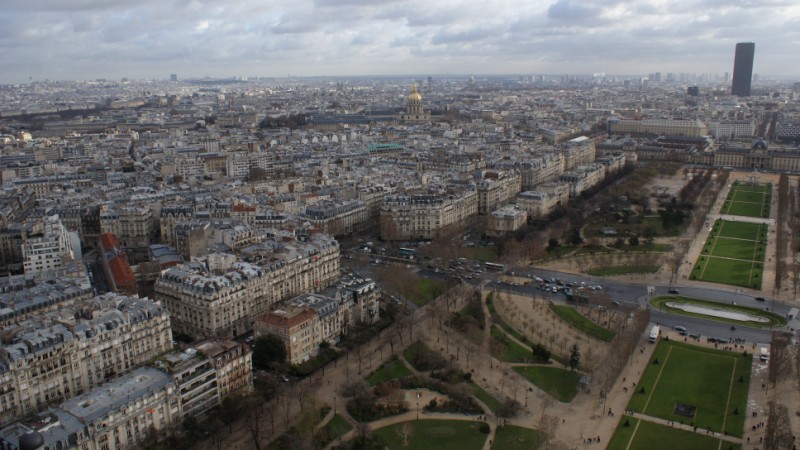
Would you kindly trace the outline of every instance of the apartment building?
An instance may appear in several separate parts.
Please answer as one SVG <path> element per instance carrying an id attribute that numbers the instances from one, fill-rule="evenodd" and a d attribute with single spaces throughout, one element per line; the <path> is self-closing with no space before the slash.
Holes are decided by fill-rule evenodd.
<path id="1" fill-rule="evenodd" d="M 220 405 L 224 398 L 234 393 L 246 394 L 252 391 L 252 353 L 247 345 L 231 341 L 206 341 L 184 351 L 169 353 L 155 362 L 155 366 L 169 373 L 176 382 L 181 402 L 181 413 L 184 419 L 189 417 L 204 418 L 214 408 Z"/>
<path id="2" fill-rule="evenodd" d="M 320 316 L 310 307 L 288 304 L 255 319 L 254 334 L 258 336 L 266 334 L 273 334 L 283 338 L 287 351 L 287 362 L 294 365 L 300 364 L 308 360 L 317 354 L 321 338 L 319 331 Z"/>
<path id="3" fill-rule="evenodd" d="M 172 348 L 172 335 L 169 316 L 164 308 L 148 300 L 109 294 L 77 303 L 69 307 L 43 313 L 12 329 L 11 343 L 0 347 L 0 392 L 4 393 L 0 399 L 0 424 L 6 424 L 27 414 L 43 410 L 49 406 L 83 393 L 117 376 L 127 373 L 145 364 L 154 357 Z"/>
<path id="4" fill-rule="evenodd" d="M 22 248 L 23 265 L 25 273 L 59 270 L 65 262 L 74 259 L 72 243 L 68 231 L 62 224 L 58 216 L 48 216 L 34 226 L 32 234 L 23 239 Z"/>
<path id="5" fill-rule="evenodd" d="M 175 204 L 162 205 L 160 213 L 159 222 L 161 241 L 162 244 L 174 247 L 176 246 L 175 229 L 176 222 L 190 220 L 194 217 L 194 210 L 191 205 Z"/>
<path id="6" fill-rule="evenodd" d="M 596 147 L 594 141 L 585 136 L 581 136 L 576 138 L 572 139 L 558 147 L 558 151 L 564 155 L 564 170 L 567 171 L 571 170 L 578 166 L 590 164 L 595 160 L 596 154 Z"/>
<path id="7" fill-rule="evenodd" d="M 542 155 L 522 163 L 520 166 L 521 184 L 521 190 L 531 190 L 536 186 L 542 183 L 558 179 L 565 169 L 565 156 L 561 153 L 552 153 Z"/>
<path id="8" fill-rule="evenodd" d="M 524 226 L 527 222 L 528 214 L 525 209 L 519 209 L 515 207 L 505 207 L 494 211 L 490 214 L 487 226 L 487 233 L 494 236 L 500 236 L 517 230 Z"/>
<path id="9" fill-rule="evenodd" d="M 175 382 L 169 375 L 155 368 L 143 367 L 97 388 L 23 421 L 15 423 L 0 430 L 0 447 L 19 449 L 26 448 L 116 450 L 135 448 L 153 433 L 165 432 L 182 422 L 180 399 Z"/>
<path id="10" fill-rule="evenodd" d="M 510 201 L 520 192 L 521 184 L 521 177 L 519 173 L 511 172 L 489 172 L 484 175 L 484 179 L 477 184 L 478 214 L 487 214 Z"/>
<path id="11" fill-rule="evenodd" d="M 0 278 L 0 327 L 9 328 L 15 322 L 26 320 L 38 314 L 66 307 L 94 297 L 93 289 L 88 279 L 55 275 L 49 272 L 40 272 L 34 274 L 16 275 Z"/>
<path id="12" fill-rule="evenodd" d="M 569 184 L 570 193 L 570 197 L 575 197 L 597 185 L 605 178 L 605 169 L 602 165 L 596 164 L 594 165 L 577 167 L 574 171 L 566 172 L 560 177 L 560 181 L 564 182 Z"/>
<path id="13" fill-rule="evenodd" d="M 393 195 L 385 198 L 381 213 L 381 235 L 384 239 L 395 240 L 420 239 L 431 239 L 437 236 L 441 230 L 447 227 L 463 227 L 478 212 L 478 196 L 476 190 L 467 189 L 455 192 L 445 192 L 429 194 Z"/>
<path id="14" fill-rule="evenodd" d="M 267 311 L 277 302 L 303 292 L 316 292 L 327 286 L 339 276 L 339 243 L 326 235 L 313 235 L 306 241 L 279 242 L 269 240 L 240 249 L 244 259 L 236 258 L 236 262 L 213 268 L 199 263 L 190 263 L 172 267 L 164 271 L 155 284 L 155 298 L 163 303 L 172 315 L 174 330 L 196 336 L 236 336 L 252 329 L 252 321 L 257 315 Z"/>
<path id="15" fill-rule="evenodd" d="M 117 236 L 120 242 L 124 248 L 147 248 L 155 234 L 157 227 L 157 223 L 152 211 L 148 206 L 120 206 L 110 207 L 106 206 L 101 209 L 100 216 L 100 221 L 101 233 L 111 233 Z"/>
<path id="16" fill-rule="evenodd" d="M 517 205 L 528 214 L 529 217 L 534 218 L 542 218 L 546 216 L 559 204 L 559 200 L 557 196 L 549 194 L 545 192 L 537 191 L 527 191 L 520 193 L 517 197 Z"/>
<path id="17" fill-rule="evenodd" d="M 363 230 L 367 225 L 368 211 L 364 203 L 360 200 L 338 201 L 333 201 L 327 200 L 306 207 L 302 217 L 323 233 L 335 236 L 342 236 Z"/>

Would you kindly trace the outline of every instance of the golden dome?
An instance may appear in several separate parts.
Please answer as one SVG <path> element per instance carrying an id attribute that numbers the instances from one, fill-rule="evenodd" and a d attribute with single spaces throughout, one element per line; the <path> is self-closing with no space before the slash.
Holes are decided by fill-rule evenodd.
<path id="1" fill-rule="evenodd" d="M 422 101 L 422 97 L 417 88 L 417 84 L 414 84 L 412 91 L 412 92 L 408 97 L 408 101 L 420 102 Z"/>

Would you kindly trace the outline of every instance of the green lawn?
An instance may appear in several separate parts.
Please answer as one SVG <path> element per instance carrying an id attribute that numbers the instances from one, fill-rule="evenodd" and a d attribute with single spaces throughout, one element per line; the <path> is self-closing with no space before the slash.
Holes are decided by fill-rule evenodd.
<path id="1" fill-rule="evenodd" d="M 495 325 L 493 325 L 491 331 L 491 335 L 495 340 L 504 346 L 505 350 L 501 355 L 493 355 L 502 361 L 509 362 L 524 362 L 532 359 L 532 355 L 531 351 L 519 345 L 519 344 L 512 340 Z"/>
<path id="2" fill-rule="evenodd" d="M 494 413 L 498 411 L 502 405 L 502 403 L 478 385 L 474 383 L 470 383 L 470 387 L 473 394 L 476 398 L 482 402 Z"/>
<path id="3" fill-rule="evenodd" d="M 710 236 L 717 236 L 750 240 L 757 240 L 766 236 L 767 229 L 766 225 L 753 223 L 719 220 L 715 223 L 715 227 Z"/>
<path id="4" fill-rule="evenodd" d="M 563 369 L 555 367 L 537 366 L 519 366 L 512 368 L 529 381 L 561 402 L 567 403 L 573 400 L 577 393 L 578 382 L 581 376 L 580 372 L 573 372 Z"/>
<path id="5" fill-rule="evenodd" d="M 761 288 L 761 279 L 763 272 L 763 268 L 762 264 L 751 261 L 747 261 L 717 258 L 713 257 L 701 257 L 694 269 L 691 276 L 692 279 L 757 289 Z"/>
<path id="6" fill-rule="evenodd" d="M 376 370 L 369 375 L 366 380 L 370 386 L 374 386 L 388 380 L 402 378 L 413 374 L 411 370 L 398 358 L 395 357 L 383 364 Z"/>
<path id="7" fill-rule="evenodd" d="M 484 446 L 487 436 L 479 431 L 479 426 L 482 422 L 472 420 L 468 421 L 450 420 L 417 420 L 392 425 L 372 431 L 384 441 L 386 448 L 393 450 L 428 450 L 432 449 L 443 450 L 481 450 Z M 410 424 L 411 430 L 407 446 L 403 446 L 402 438 L 397 431 L 405 424 Z"/>
<path id="8" fill-rule="evenodd" d="M 583 316 L 573 307 L 565 305 L 549 305 L 554 312 L 560 318 L 576 329 L 591 337 L 608 342 L 613 338 L 614 334 L 613 332 L 595 323 Z"/>
<path id="9" fill-rule="evenodd" d="M 660 269 L 660 265 L 623 265 L 621 266 L 609 266 L 597 267 L 586 270 L 587 274 L 595 276 L 609 276 L 636 273 L 656 273 Z"/>
<path id="10" fill-rule="evenodd" d="M 538 430 L 510 425 L 497 428 L 494 440 L 491 447 L 492 450 L 536 450 L 545 442 L 546 436 Z"/>
<path id="11" fill-rule="evenodd" d="M 559 246 L 554 248 L 548 247 L 546 250 L 546 258 L 559 258 L 570 253 L 574 252 L 578 247 L 572 246 Z"/>
<path id="12" fill-rule="evenodd" d="M 426 360 L 430 359 L 429 355 L 433 352 L 432 350 L 420 341 L 416 341 L 407 347 L 403 352 L 403 356 L 406 361 L 413 367 L 417 370 L 422 370 L 414 365 L 415 358 L 419 353 L 419 360 Z"/>
<path id="13" fill-rule="evenodd" d="M 650 300 L 651 305 L 659 309 L 666 310 L 673 313 L 693 317 L 700 317 L 705 319 L 728 323 L 744 325 L 754 327 L 779 327 L 784 326 L 788 323 L 786 317 L 754 307 L 750 307 L 717 302 L 681 296 L 659 296 Z M 725 310 L 749 313 L 768 319 L 771 322 L 740 321 L 715 317 L 668 307 L 664 304 L 667 302 L 690 303 Z"/>
<path id="14" fill-rule="evenodd" d="M 755 217 L 769 217 L 771 202 L 771 198 L 772 188 L 771 184 L 761 185 L 753 185 L 736 183 L 731 189 L 725 201 L 721 210 L 722 214 L 728 214 Z"/>
<path id="15" fill-rule="evenodd" d="M 424 278 L 421 278 L 417 283 L 414 291 L 419 293 L 419 296 L 412 294 L 408 295 L 410 300 L 419 306 L 423 306 L 435 298 L 435 296 L 441 294 L 446 289 L 446 283 L 443 281 Z"/>
<path id="16" fill-rule="evenodd" d="M 690 450 L 727 449 L 742 450 L 739 445 L 723 441 L 720 448 L 720 440 L 699 431 L 693 432 L 669 427 L 644 420 L 640 421 L 634 418 L 625 416 L 621 418 L 619 426 L 607 448 L 609 450 Z M 624 426 L 627 419 L 629 426 Z M 635 428 L 638 422 L 639 427 Z"/>
<path id="17" fill-rule="evenodd" d="M 696 262 L 691 275 L 691 279 L 700 280 L 753 288 L 760 288 L 763 271 L 763 262 L 765 253 L 767 225 L 717 220 L 701 255 Z"/>
<path id="18" fill-rule="evenodd" d="M 498 257 L 497 247 L 493 246 L 491 247 L 472 247 L 460 248 L 458 252 L 459 256 L 462 257 L 473 260 L 477 260 L 483 262 L 490 261 L 495 261 Z"/>
<path id="19" fill-rule="evenodd" d="M 723 214 L 753 217 L 769 217 L 769 209 L 763 204 L 759 202 L 755 203 L 736 201 L 728 204 L 726 208 L 723 208 Z"/>
<path id="20" fill-rule="evenodd" d="M 326 434 L 329 443 L 350 431 L 352 429 L 352 425 L 348 422 L 341 416 L 335 413 L 331 419 L 320 431 Z"/>
<path id="21" fill-rule="evenodd" d="M 717 432 L 726 431 L 730 436 L 742 436 L 752 358 L 752 353 L 745 358 L 742 354 L 698 347 L 673 341 L 661 340 L 637 386 L 628 408 L 644 414 L 669 420 L 691 422 L 702 428 L 708 427 Z M 674 414 L 676 402 L 697 407 L 694 418 Z"/>
<path id="22" fill-rule="evenodd" d="M 720 236 L 715 239 L 714 242 L 706 246 L 706 248 L 712 247 L 713 255 L 717 257 L 724 257 L 750 261 L 754 260 L 760 245 L 757 241 L 751 240 L 744 240 L 736 238 L 729 238 Z"/>

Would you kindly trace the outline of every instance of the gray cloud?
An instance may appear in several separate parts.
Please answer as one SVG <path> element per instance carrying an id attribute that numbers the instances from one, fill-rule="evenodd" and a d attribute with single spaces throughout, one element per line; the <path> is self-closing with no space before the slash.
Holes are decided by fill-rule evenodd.
<path id="1" fill-rule="evenodd" d="M 176 72 L 182 76 L 281 75 L 288 73 L 307 75 L 379 73 L 509 73 L 608 72 L 645 73 L 657 71 L 729 72 L 735 41 L 756 41 L 756 70 L 760 73 L 786 74 L 798 71 L 794 61 L 800 22 L 800 7 L 790 0 L 636 0 L 494 0 L 489 3 L 461 0 L 241 0 L 227 4 L 214 0 L 27 0 L 11 0 L 0 11 L 0 58 L 15 64 L 0 64 L 0 84 L 36 78 L 161 77 Z"/>

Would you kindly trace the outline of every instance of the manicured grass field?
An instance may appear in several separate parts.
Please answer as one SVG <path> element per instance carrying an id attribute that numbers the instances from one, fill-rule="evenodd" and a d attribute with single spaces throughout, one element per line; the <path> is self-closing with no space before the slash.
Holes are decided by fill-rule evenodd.
<path id="1" fill-rule="evenodd" d="M 693 317 L 700 317 L 705 319 L 734 324 L 765 328 L 770 327 L 778 327 L 785 326 L 788 322 L 787 318 L 781 315 L 766 311 L 759 308 L 743 306 L 717 302 L 681 296 L 674 296 L 670 295 L 656 297 L 650 300 L 651 305 L 659 309 L 665 310 L 673 313 Z M 717 309 L 748 313 L 753 314 L 768 319 L 770 322 L 742 321 L 711 316 L 697 313 L 689 312 L 680 309 L 667 307 L 666 302 L 696 304 L 702 306 L 707 306 Z"/>
<path id="2" fill-rule="evenodd" d="M 727 284 L 752 288 L 760 288 L 768 229 L 766 225 L 740 222 L 718 220 L 715 225 L 692 271 L 691 279 Z"/>
<path id="3" fill-rule="evenodd" d="M 568 403 L 576 396 L 577 392 L 578 382 L 581 376 L 580 372 L 573 372 L 563 369 L 555 367 L 537 366 L 516 366 L 513 369 L 529 381 L 555 398 L 562 403 Z"/>
<path id="4" fill-rule="evenodd" d="M 494 440 L 491 447 L 492 450 L 537 450 L 546 440 L 546 435 L 537 430 L 510 425 L 497 428 Z"/>
<path id="5" fill-rule="evenodd" d="M 531 359 L 532 355 L 531 351 L 521 346 L 512 340 L 495 325 L 493 325 L 491 331 L 491 335 L 497 343 L 498 342 L 504 346 L 505 350 L 501 355 L 494 355 L 499 359 L 506 362 L 524 362 Z"/>
<path id="6" fill-rule="evenodd" d="M 393 450 L 428 450 L 432 449 L 443 450 L 481 450 L 484 446 L 487 436 L 479 431 L 479 426 L 483 422 L 451 420 L 418 420 L 403 423 L 409 423 L 412 427 L 407 446 L 403 446 L 402 439 L 397 430 L 404 425 L 401 423 L 374 430 L 373 434 L 379 436 L 385 443 L 387 448 Z"/>
<path id="7" fill-rule="evenodd" d="M 402 378 L 413 374 L 411 370 L 398 358 L 393 358 L 380 366 L 380 367 L 368 376 L 366 380 L 370 386 L 374 386 L 388 380 Z"/>
<path id="8" fill-rule="evenodd" d="M 706 450 L 719 448 L 720 440 L 700 432 L 693 432 L 674 428 L 626 416 L 621 419 L 618 427 L 607 449 L 612 450 Z M 726 450 L 730 448 L 736 450 L 742 450 L 739 445 L 723 441 L 721 449 Z M 627 419 L 629 426 L 624 426 Z"/>
<path id="9" fill-rule="evenodd" d="M 582 315 L 573 307 L 565 305 L 551 305 L 550 307 L 554 312 L 560 318 L 576 329 L 591 337 L 608 342 L 613 338 L 614 334 L 613 332 L 593 322 Z"/>
<path id="10" fill-rule="evenodd" d="M 725 201 L 721 210 L 722 214 L 738 215 L 742 216 L 768 218 L 770 213 L 772 186 L 771 184 L 762 185 L 736 182 L 732 187 Z"/>
<path id="11" fill-rule="evenodd" d="M 746 358 L 743 354 L 699 347 L 673 341 L 660 340 L 627 408 L 644 414 L 678 422 L 689 423 L 718 432 L 724 431 L 733 436 L 742 436 L 752 359 L 751 353 Z M 697 407 L 695 415 L 691 418 L 675 414 L 676 403 Z"/>
<path id="12" fill-rule="evenodd" d="M 486 405 L 492 412 L 496 413 L 502 405 L 502 403 L 478 385 L 474 383 L 471 383 L 470 386 L 472 392 L 475 397 Z"/>

